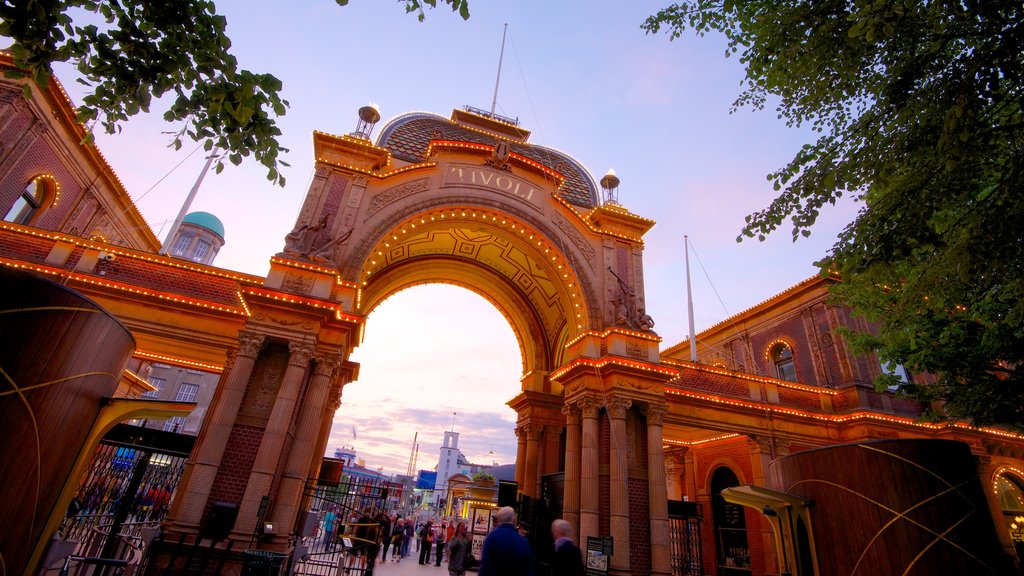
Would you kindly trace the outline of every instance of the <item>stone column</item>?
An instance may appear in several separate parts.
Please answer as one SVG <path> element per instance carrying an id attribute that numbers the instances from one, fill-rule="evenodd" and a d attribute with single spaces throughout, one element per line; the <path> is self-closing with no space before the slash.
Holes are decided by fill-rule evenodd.
<path id="1" fill-rule="evenodd" d="M 599 454 L 599 436 L 597 415 L 600 405 L 596 398 L 588 396 L 576 401 L 582 417 L 582 426 L 580 476 L 580 524 L 579 541 L 585 545 L 588 536 L 599 536 L 599 487 L 598 476 Z"/>
<path id="2" fill-rule="evenodd" d="M 650 521 L 652 574 L 662 574 L 667 575 L 671 573 L 667 500 L 665 473 L 665 455 L 663 449 L 663 418 L 669 409 L 665 404 L 648 404 L 644 407 L 647 421 L 648 481 L 649 513 Z"/>
<path id="3" fill-rule="evenodd" d="M 668 498 L 674 500 L 683 500 L 686 493 L 683 477 L 685 469 L 685 459 L 688 448 L 683 446 L 673 446 L 665 451 L 665 461 L 667 480 Z"/>
<path id="4" fill-rule="evenodd" d="M 517 438 L 517 452 L 515 474 L 515 479 L 521 493 L 528 494 L 524 481 L 526 465 L 526 434 L 524 426 L 517 426 L 514 431 Z"/>
<path id="5" fill-rule="evenodd" d="M 541 471 L 541 475 L 555 473 L 559 471 L 559 452 L 561 435 L 563 427 L 559 425 L 549 425 L 545 427 L 544 437 L 545 439 L 545 454 L 544 465 Z"/>
<path id="6" fill-rule="evenodd" d="M 270 491 L 278 464 L 285 444 L 286 436 L 313 350 L 311 344 L 292 342 L 289 345 L 290 354 L 288 365 L 285 372 L 256 456 L 241 503 L 234 531 L 247 536 L 255 531 L 258 519 L 257 514 L 262 496 L 271 496 Z"/>
<path id="7" fill-rule="evenodd" d="M 264 344 L 265 336 L 247 331 L 241 331 L 238 336 L 239 348 L 233 358 L 229 357 L 227 372 L 221 379 L 223 385 L 213 404 L 204 424 L 192 457 L 186 466 L 179 493 L 175 498 L 169 519 L 180 528 L 198 529 L 226 447 L 257 357 Z"/>
<path id="8" fill-rule="evenodd" d="M 563 499 L 563 519 L 567 520 L 573 527 L 576 534 L 580 534 L 580 451 L 581 447 L 580 412 L 576 406 L 566 405 L 562 410 L 567 422 L 566 430 L 565 468 Z"/>
<path id="9" fill-rule="evenodd" d="M 314 458 L 323 416 L 333 376 L 340 363 L 339 357 L 317 356 L 314 370 L 298 418 L 292 444 L 277 493 L 273 517 L 273 522 L 280 534 L 294 525 L 308 471 Z"/>
<path id="10" fill-rule="evenodd" d="M 539 498 L 537 469 L 538 471 L 538 457 L 540 438 L 544 428 L 541 424 L 526 424 L 524 427 L 526 435 L 526 450 L 522 490 L 524 494 L 532 498 Z"/>
<path id="11" fill-rule="evenodd" d="M 318 479 L 318 474 L 326 448 L 333 423 L 333 417 L 341 404 L 341 400 L 344 383 L 340 383 L 336 378 L 330 389 L 329 395 L 324 407 L 324 411 L 321 418 L 321 426 L 313 459 L 308 474 L 308 479 L 313 480 Z"/>
<path id="12" fill-rule="evenodd" d="M 628 571 L 630 564 L 630 546 L 627 454 L 629 441 L 627 437 L 626 414 L 632 403 L 629 399 L 617 396 L 608 399 L 607 407 L 610 418 L 610 509 L 610 528 L 614 543 L 614 553 L 611 559 L 611 568 L 620 571 Z"/>

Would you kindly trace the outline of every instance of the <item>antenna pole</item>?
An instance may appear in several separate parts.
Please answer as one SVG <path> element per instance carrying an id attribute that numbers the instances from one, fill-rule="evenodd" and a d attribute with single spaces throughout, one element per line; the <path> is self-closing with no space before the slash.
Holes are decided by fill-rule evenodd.
<path id="1" fill-rule="evenodd" d="M 507 33 L 507 23 L 504 23 L 503 35 L 499 59 L 499 63 L 491 110 L 490 111 L 492 117 L 494 116 L 496 108 L 496 103 L 503 59 L 503 55 L 506 35 Z"/>
<path id="2" fill-rule="evenodd" d="M 697 356 L 692 295 L 691 285 L 689 259 L 688 236 L 684 235 L 685 260 L 686 272 L 687 301 L 689 321 L 690 361 L 697 363 Z"/>
<path id="3" fill-rule="evenodd" d="M 169 245 L 173 240 L 201 185 L 212 163 L 218 152 L 218 150 L 215 146 L 211 151 L 204 166 L 190 191 L 177 216 L 167 236 L 158 253 L 161 255 L 166 255 L 168 251 Z"/>

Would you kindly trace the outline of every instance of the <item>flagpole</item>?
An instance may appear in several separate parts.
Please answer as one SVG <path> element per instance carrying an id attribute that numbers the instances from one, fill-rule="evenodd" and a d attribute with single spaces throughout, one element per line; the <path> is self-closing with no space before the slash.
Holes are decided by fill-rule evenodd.
<path id="1" fill-rule="evenodd" d="M 690 272 L 689 259 L 688 236 L 684 235 L 685 260 L 686 272 L 687 303 L 689 322 L 690 361 L 697 363 L 697 354 L 695 332 L 693 305 Z"/>
<path id="2" fill-rule="evenodd" d="M 494 116 L 496 108 L 496 102 L 503 59 L 503 55 L 507 30 L 507 23 L 504 23 L 503 35 L 499 59 L 499 63 L 491 110 L 490 111 L 492 117 Z"/>
<path id="3" fill-rule="evenodd" d="M 177 216 L 167 236 L 158 253 L 161 255 L 167 255 L 170 244 L 173 240 L 200 187 L 212 164 L 218 152 L 218 148 L 214 147 L 211 151 L 204 166 L 190 191 Z"/>

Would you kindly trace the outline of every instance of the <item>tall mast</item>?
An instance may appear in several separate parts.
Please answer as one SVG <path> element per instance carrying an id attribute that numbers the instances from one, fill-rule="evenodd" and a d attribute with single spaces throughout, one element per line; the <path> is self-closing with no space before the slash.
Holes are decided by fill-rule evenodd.
<path id="1" fill-rule="evenodd" d="M 690 361 L 697 363 L 697 354 L 695 332 L 692 294 L 691 285 L 689 259 L 688 236 L 684 235 L 685 263 L 686 271 L 687 302 L 689 322 Z"/>
<path id="2" fill-rule="evenodd" d="M 492 103 L 492 106 L 490 112 L 492 117 L 494 116 L 496 108 L 496 103 L 503 59 L 503 55 L 506 35 L 507 33 L 507 23 L 504 24 L 503 35 L 496 81 Z"/>
<path id="3" fill-rule="evenodd" d="M 167 255 L 170 244 L 173 240 L 201 185 L 210 167 L 218 152 L 218 150 L 215 146 L 211 151 L 204 166 L 190 191 L 177 216 L 167 236 L 158 253 L 161 255 Z"/>

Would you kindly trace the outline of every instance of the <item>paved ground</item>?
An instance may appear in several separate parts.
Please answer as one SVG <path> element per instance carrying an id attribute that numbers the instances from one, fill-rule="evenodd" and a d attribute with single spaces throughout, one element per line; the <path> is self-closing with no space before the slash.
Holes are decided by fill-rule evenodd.
<path id="1" fill-rule="evenodd" d="M 442 561 L 441 567 L 437 567 L 432 563 L 428 565 L 418 565 L 417 558 L 411 555 L 400 562 L 393 562 L 389 559 L 385 564 L 378 561 L 374 570 L 374 576 L 448 576 L 447 563 Z"/>

